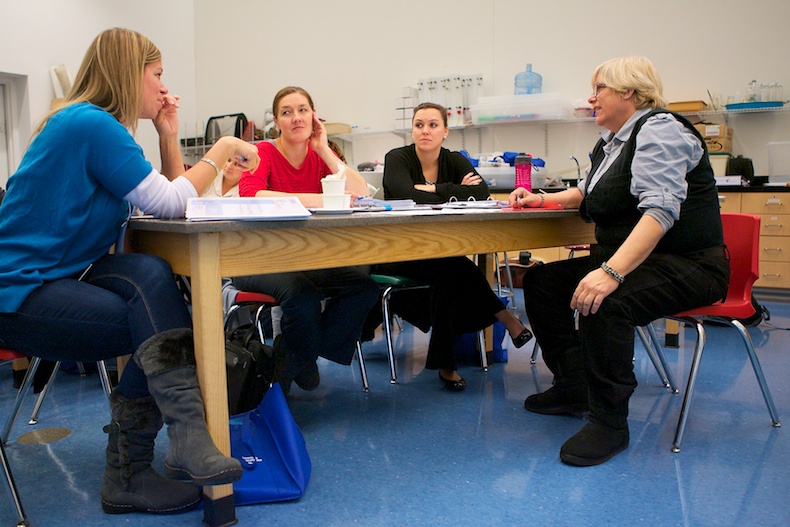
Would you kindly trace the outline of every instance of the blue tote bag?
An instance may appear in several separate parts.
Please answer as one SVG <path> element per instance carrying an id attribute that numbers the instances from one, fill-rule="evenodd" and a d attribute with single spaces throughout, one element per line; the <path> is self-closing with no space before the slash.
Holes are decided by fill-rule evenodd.
<path id="1" fill-rule="evenodd" d="M 244 470 L 241 480 L 233 484 L 236 505 L 242 505 L 289 500 L 301 497 L 308 483 L 311 472 L 311 462 L 302 433 L 293 418 L 279 384 L 275 382 L 266 393 L 257 409 L 230 418 L 231 455 L 239 460 Z"/>

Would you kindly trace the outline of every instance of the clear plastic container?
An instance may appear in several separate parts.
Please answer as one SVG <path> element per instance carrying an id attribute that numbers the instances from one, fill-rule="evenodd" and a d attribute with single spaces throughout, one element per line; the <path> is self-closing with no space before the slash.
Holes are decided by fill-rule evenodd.
<path id="1" fill-rule="evenodd" d="M 542 76 L 539 74 L 532 71 L 532 64 L 526 64 L 526 71 L 518 73 L 515 77 L 515 95 L 536 94 L 542 93 Z"/>
<path id="2" fill-rule="evenodd" d="M 532 190 L 531 178 L 532 160 L 531 154 L 519 153 L 514 160 L 515 174 L 515 188 L 524 188 L 531 192 Z"/>

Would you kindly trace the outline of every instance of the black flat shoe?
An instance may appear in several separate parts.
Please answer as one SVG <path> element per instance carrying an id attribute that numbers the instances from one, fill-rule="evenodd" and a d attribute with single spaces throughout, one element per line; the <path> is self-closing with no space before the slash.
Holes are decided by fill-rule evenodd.
<path id="1" fill-rule="evenodd" d="M 533 338 L 533 334 L 529 329 L 525 328 L 519 335 L 512 339 L 513 344 L 517 349 L 522 347 Z"/>
<path id="2" fill-rule="evenodd" d="M 458 380 L 449 380 L 442 376 L 441 372 L 439 372 L 439 377 L 442 382 L 444 386 L 448 391 L 452 391 L 456 392 L 458 391 L 462 391 L 466 389 L 466 381 L 462 378 Z"/>

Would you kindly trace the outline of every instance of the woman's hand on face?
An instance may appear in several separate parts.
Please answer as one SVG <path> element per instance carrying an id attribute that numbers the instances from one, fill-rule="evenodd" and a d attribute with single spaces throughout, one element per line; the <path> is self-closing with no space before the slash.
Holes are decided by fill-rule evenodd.
<path id="1" fill-rule="evenodd" d="M 153 121 L 155 128 L 160 136 L 177 136 L 179 128 L 177 108 L 179 107 L 179 95 L 166 95 L 164 99 L 162 107 L 158 112 Z"/>
<path id="2" fill-rule="evenodd" d="M 619 284 L 616 280 L 601 269 L 595 269 L 587 274 L 578 284 L 571 301 L 570 309 L 577 309 L 579 313 L 585 316 L 591 313 L 595 314 L 598 310 L 603 300 L 618 288 Z"/>
<path id="3" fill-rule="evenodd" d="M 472 186 L 475 185 L 479 185 L 483 181 L 481 176 L 472 172 L 466 174 L 463 178 L 461 182 L 462 185 L 468 185 Z"/>
<path id="4" fill-rule="evenodd" d="M 313 131 L 310 140 L 310 145 L 312 149 L 318 153 L 322 151 L 323 148 L 328 148 L 328 139 L 325 127 L 318 117 L 316 113 L 313 113 Z"/>

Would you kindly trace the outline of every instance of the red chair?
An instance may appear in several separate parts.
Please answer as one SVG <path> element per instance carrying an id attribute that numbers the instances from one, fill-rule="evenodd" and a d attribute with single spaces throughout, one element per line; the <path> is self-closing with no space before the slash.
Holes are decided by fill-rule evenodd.
<path id="1" fill-rule="evenodd" d="M 779 418 L 751 339 L 745 327 L 738 319 L 748 318 L 756 312 L 751 302 L 752 287 L 758 276 L 760 217 L 756 215 L 733 213 L 721 213 L 725 244 L 729 250 L 731 273 L 727 298 L 712 305 L 678 313 L 668 317 L 692 326 L 696 329 L 697 337 L 688 381 L 672 448 L 672 452 L 679 452 L 682 438 L 685 430 L 689 410 L 706 338 L 703 319 L 713 320 L 734 327 L 739 333 L 745 345 L 774 426 L 780 426 Z"/>
<path id="2" fill-rule="evenodd" d="M 270 295 L 259 293 L 244 291 L 239 291 L 236 295 L 235 301 L 226 314 L 224 323 L 226 332 L 228 330 L 232 321 L 238 314 L 238 310 L 243 308 L 254 309 L 253 324 L 257 328 L 261 342 L 265 342 L 265 331 L 262 324 L 262 316 L 267 308 L 279 307 L 279 301 Z M 362 380 L 364 392 L 369 392 L 369 382 L 360 342 L 356 341 L 356 354 L 359 364 L 360 373 Z M 272 329 L 275 335 L 279 333 L 279 323 L 276 323 L 273 316 L 273 323 L 276 327 Z"/>

